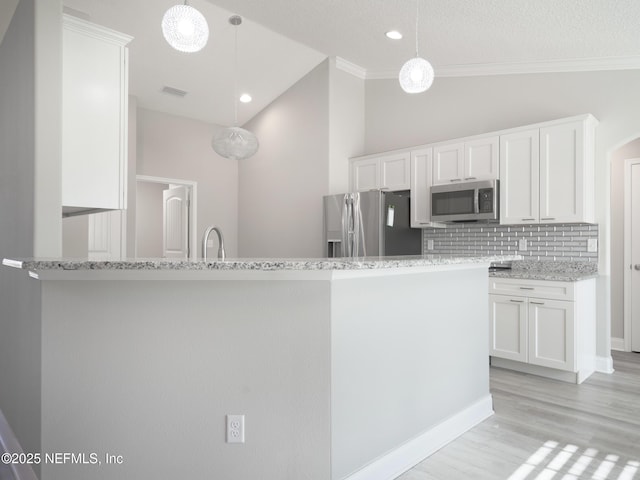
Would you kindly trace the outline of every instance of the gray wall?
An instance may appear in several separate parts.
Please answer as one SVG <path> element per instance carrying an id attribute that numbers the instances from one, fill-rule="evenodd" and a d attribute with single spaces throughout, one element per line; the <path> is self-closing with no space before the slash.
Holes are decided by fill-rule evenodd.
<path id="1" fill-rule="evenodd" d="M 630 142 L 614 152 L 611 157 L 611 269 L 612 273 L 611 282 L 611 309 L 612 313 L 611 324 L 612 337 L 620 339 L 624 338 L 624 311 L 623 307 L 624 297 L 624 193 L 625 186 L 624 171 L 624 160 L 632 158 L 640 158 L 640 138 Z"/>
<path id="2" fill-rule="evenodd" d="M 61 252 L 61 208 L 60 177 L 61 155 L 61 70 L 60 53 L 61 37 L 60 20 L 61 2 L 56 0 L 22 0 L 18 5 L 0 46 L 0 178 L 0 258 L 8 257 L 59 256 Z M 0 267 L 0 383 L 0 407 L 26 452 L 40 452 L 40 379 L 41 365 L 40 304 L 39 300 L 30 301 L 30 294 L 39 291 L 40 285 L 24 276 L 18 279 L 5 267 Z"/>
<path id="3" fill-rule="evenodd" d="M 161 258 L 163 253 L 163 192 L 168 186 L 164 184 L 151 183 L 139 181 L 137 182 L 136 199 L 136 224 L 135 228 L 136 236 L 136 248 L 135 252 L 137 257 L 150 258 Z"/>
<path id="4" fill-rule="evenodd" d="M 186 118 L 144 109 L 137 109 L 137 146 L 136 150 L 137 174 L 193 181 L 197 182 L 198 194 L 197 220 L 198 240 L 202 236 L 207 226 L 214 224 L 220 226 L 224 234 L 226 251 L 229 257 L 237 257 L 238 231 L 238 162 L 218 156 L 211 147 L 211 140 L 215 132 L 222 127 Z"/>
<path id="5" fill-rule="evenodd" d="M 240 185 L 239 190 L 239 252 L 241 257 L 318 257 L 322 255 L 322 196 L 328 194 L 329 118 L 329 61 L 324 61 L 244 126 L 258 137 L 260 144 L 258 152 L 252 157 L 239 162 Z"/>
<path id="6" fill-rule="evenodd" d="M 612 270 L 611 257 L 610 154 L 627 142 L 640 136 L 640 90 L 636 88 L 640 81 L 640 70 L 567 73 L 556 73 L 445 78 L 438 77 L 429 91 L 421 95 L 408 95 L 403 93 L 395 79 L 367 81 L 366 90 L 366 114 L 365 153 L 373 153 L 487 132 L 591 112 L 600 122 L 596 132 L 596 222 L 599 226 L 598 327 L 598 356 L 609 357 L 611 326 L 611 277 L 621 274 Z"/>

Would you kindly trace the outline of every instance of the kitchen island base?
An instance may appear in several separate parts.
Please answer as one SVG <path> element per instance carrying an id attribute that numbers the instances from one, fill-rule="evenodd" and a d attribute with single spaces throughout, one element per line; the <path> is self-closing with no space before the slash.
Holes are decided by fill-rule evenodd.
<path id="1" fill-rule="evenodd" d="M 42 452 L 96 453 L 100 464 L 41 464 L 41 480 L 172 478 L 229 478 L 358 480 L 392 479 L 493 413 L 489 388 L 487 263 L 373 270 L 202 272 L 173 272 L 91 271 L 41 271 L 34 274 L 41 307 L 42 403 L 40 423 Z M 245 415 L 245 444 L 226 444 L 225 419 L 228 414 Z M 123 461 L 105 463 L 108 454 Z"/>

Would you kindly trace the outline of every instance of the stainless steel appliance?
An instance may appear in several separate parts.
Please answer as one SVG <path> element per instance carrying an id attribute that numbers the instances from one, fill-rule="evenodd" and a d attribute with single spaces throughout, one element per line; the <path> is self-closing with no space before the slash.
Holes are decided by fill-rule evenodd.
<path id="1" fill-rule="evenodd" d="M 422 248 L 422 234 L 420 229 L 410 228 L 410 191 L 390 192 L 374 190 L 365 192 L 340 194 L 324 197 L 324 226 L 325 256 L 330 257 L 390 256 L 399 255 L 420 255 Z"/>
<path id="2" fill-rule="evenodd" d="M 431 220 L 435 222 L 474 222 L 497 223 L 499 219 L 499 180 L 488 180 L 484 181 L 458 183 L 447 185 L 438 185 L 431 187 Z"/>

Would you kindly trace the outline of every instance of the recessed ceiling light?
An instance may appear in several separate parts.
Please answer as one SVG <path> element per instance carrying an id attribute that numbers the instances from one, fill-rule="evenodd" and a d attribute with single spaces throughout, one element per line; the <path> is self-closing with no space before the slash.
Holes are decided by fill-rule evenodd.
<path id="1" fill-rule="evenodd" d="M 252 101 L 252 97 L 248 94 L 244 93 L 246 94 L 242 94 L 239 99 L 242 103 L 248 103 Z"/>
<path id="2" fill-rule="evenodd" d="M 393 30 L 385 33 L 386 37 L 393 40 L 399 40 L 403 38 L 402 34 L 400 32 Z"/>

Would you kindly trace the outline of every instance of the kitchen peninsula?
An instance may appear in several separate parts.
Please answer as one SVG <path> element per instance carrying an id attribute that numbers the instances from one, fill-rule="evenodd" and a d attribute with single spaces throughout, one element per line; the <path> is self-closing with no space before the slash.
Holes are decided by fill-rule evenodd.
<path id="1" fill-rule="evenodd" d="M 21 269 L 15 275 L 30 275 L 21 294 L 31 313 L 12 321 L 37 323 L 41 338 L 34 356 L 41 357 L 41 416 L 36 419 L 42 452 L 71 452 L 121 455 L 121 464 L 41 464 L 41 480 L 175 478 L 357 480 L 392 479 L 493 413 L 489 389 L 488 292 L 487 268 L 492 261 L 513 260 L 514 256 L 472 257 L 426 256 L 346 259 L 234 259 L 223 261 L 136 260 L 109 262 L 70 260 L 3 260 L 5 266 Z M 245 416 L 245 444 L 227 443 L 225 418 L 228 414 Z"/>

